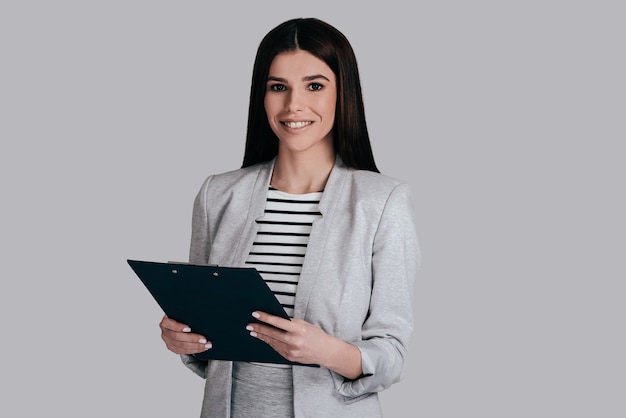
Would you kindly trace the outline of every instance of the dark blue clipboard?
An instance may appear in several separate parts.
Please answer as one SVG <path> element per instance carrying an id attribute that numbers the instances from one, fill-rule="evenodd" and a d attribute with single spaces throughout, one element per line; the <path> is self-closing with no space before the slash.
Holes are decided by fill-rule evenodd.
<path id="1" fill-rule="evenodd" d="M 248 323 L 259 322 L 250 314 L 257 309 L 286 319 L 290 319 L 275 296 L 260 275 L 256 269 L 182 263 L 168 263 L 132 260 L 127 262 L 168 317 L 191 327 L 192 331 L 204 336 L 213 343 L 213 348 L 195 355 L 196 359 L 211 360 L 209 359 L 302 365 L 284 358 L 266 343 L 251 336 L 245 328 Z"/>

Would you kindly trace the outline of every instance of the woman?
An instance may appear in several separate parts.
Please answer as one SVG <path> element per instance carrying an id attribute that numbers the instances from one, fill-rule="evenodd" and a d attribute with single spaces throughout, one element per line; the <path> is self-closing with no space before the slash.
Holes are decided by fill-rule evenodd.
<path id="1" fill-rule="evenodd" d="M 403 183 L 380 174 L 374 162 L 366 126 L 357 65 L 350 43 L 337 29 L 317 19 L 293 19 L 278 26 L 267 34 L 259 46 L 253 70 L 246 147 L 242 169 L 207 177 L 194 202 L 190 262 L 257 268 L 293 319 L 289 321 L 260 311 L 250 314 L 260 321 L 247 325 L 251 335 L 262 340 L 291 362 L 319 364 L 320 368 L 196 359 L 193 355 L 211 348 L 210 336 L 194 334 L 187 326 L 165 317 L 160 324 L 167 348 L 183 357 L 183 363 L 206 380 L 202 417 L 376 417 L 382 415 L 377 393 L 401 379 L 412 330 L 412 290 L 420 259 L 409 187 Z"/>

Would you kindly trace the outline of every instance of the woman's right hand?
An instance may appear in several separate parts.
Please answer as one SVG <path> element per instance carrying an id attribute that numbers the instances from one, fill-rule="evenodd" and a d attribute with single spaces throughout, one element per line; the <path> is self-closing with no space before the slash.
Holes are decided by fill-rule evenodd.
<path id="1" fill-rule="evenodd" d="M 186 325 L 169 318 L 165 314 L 159 325 L 162 332 L 162 338 L 169 350 L 177 354 L 195 354 L 206 351 L 212 347 L 212 343 L 203 336 L 199 334 L 192 333 L 190 328 Z"/>

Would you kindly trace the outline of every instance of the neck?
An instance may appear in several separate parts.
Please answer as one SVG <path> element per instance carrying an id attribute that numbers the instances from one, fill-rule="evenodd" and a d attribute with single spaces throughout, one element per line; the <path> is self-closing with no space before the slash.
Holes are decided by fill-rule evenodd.
<path id="1" fill-rule="evenodd" d="M 284 192 L 296 194 L 301 194 L 314 192 L 318 192 L 324 189 L 327 180 L 334 165 L 335 160 L 335 156 L 334 152 L 325 153 L 322 155 L 313 156 L 309 155 L 286 155 L 279 152 L 275 162 L 271 180 L 272 187 Z"/>

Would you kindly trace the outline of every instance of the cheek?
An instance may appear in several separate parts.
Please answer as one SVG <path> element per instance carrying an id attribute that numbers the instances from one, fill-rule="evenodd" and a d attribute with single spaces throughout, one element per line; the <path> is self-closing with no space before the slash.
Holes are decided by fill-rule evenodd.
<path id="1" fill-rule="evenodd" d="M 273 116 L 280 112 L 281 106 L 280 102 L 274 97 L 270 97 L 266 96 L 264 100 L 264 108 L 269 121 L 271 122 Z"/>
<path id="2" fill-rule="evenodd" d="M 264 100 L 264 108 L 266 116 L 270 129 L 278 136 L 278 128 L 274 118 L 277 113 L 276 108 L 276 100 L 267 99 L 267 95 Z"/>
<path id="3" fill-rule="evenodd" d="M 332 119 L 333 121 L 336 113 L 336 99 L 333 97 L 329 97 L 324 103 L 323 105 L 324 113 L 325 114 L 327 119 Z"/>

